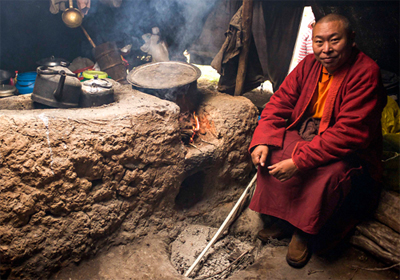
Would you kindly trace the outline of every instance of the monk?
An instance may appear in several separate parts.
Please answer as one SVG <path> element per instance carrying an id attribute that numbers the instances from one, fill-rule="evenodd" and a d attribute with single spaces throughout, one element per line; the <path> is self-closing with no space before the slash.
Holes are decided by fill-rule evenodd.
<path id="1" fill-rule="evenodd" d="M 266 241 L 270 238 L 291 237 L 286 258 L 289 265 L 299 268 L 307 264 L 313 250 L 323 243 L 330 244 L 342 239 L 362 218 L 362 214 L 371 211 L 379 198 L 379 184 L 382 175 L 381 156 L 382 147 L 381 114 L 386 102 L 386 96 L 381 80 L 379 68 L 376 63 L 357 48 L 354 41 L 355 35 L 347 18 L 337 14 L 328 14 L 317 22 L 313 30 L 313 54 L 307 56 L 288 76 L 266 105 L 263 111 L 249 148 L 253 163 L 258 166 L 257 186 L 249 208 L 255 211 L 270 216 L 275 222 L 258 233 L 259 239 Z"/>

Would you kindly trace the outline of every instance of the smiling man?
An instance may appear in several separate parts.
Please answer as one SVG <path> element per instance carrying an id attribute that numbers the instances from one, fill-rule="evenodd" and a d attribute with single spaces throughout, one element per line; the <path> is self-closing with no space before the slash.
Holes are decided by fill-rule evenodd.
<path id="1" fill-rule="evenodd" d="M 362 213 L 369 213 L 377 203 L 382 172 L 381 160 L 382 138 L 380 121 L 382 111 L 386 103 L 386 97 L 381 80 L 379 68 L 373 60 L 356 48 L 354 41 L 355 35 L 347 18 L 336 14 L 329 14 L 318 21 L 313 30 L 313 47 L 314 55 L 309 55 L 290 73 L 263 111 L 249 148 L 253 162 L 258 168 L 257 187 L 250 205 L 251 209 L 260 213 L 271 216 L 274 223 L 257 234 L 260 239 L 266 241 L 270 238 L 280 238 L 291 236 L 286 259 L 289 265 L 299 268 L 304 266 L 309 260 L 312 250 L 321 250 L 325 244 L 335 244 L 345 236 L 362 218 Z"/>

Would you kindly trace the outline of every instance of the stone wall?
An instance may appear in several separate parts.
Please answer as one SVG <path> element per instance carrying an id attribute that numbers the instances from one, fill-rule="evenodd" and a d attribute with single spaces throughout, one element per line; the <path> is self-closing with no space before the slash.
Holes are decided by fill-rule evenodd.
<path id="1" fill-rule="evenodd" d="M 251 165 L 247 150 L 257 119 L 257 110 L 248 99 L 220 94 L 203 89 L 199 89 L 204 98 L 198 112 L 207 128 L 207 133 L 199 136 L 193 145 L 184 145 L 181 140 L 178 118 L 181 111 L 176 104 L 133 90 L 129 86 L 115 85 L 116 103 L 94 108 L 78 109 L 33 109 L 25 95 L 22 108 L 27 108 L 32 110 L 0 110 L 0 270 L 2 278 L 45 278 L 58 268 L 92 255 L 106 245 L 118 239 L 133 240 L 146 232 L 149 223 L 157 220 L 157 228 L 167 227 L 176 215 L 175 200 L 185 179 L 199 172 L 203 172 L 206 185 L 202 186 L 202 199 L 226 197 L 224 191 L 243 187 L 251 170 Z M 12 102 L 13 97 L 6 102 Z"/>

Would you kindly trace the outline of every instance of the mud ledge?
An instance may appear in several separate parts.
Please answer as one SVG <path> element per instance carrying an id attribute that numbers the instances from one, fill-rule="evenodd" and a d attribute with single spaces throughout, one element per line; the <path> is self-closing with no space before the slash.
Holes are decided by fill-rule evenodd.
<path id="1" fill-rule="evenodd" d="M 131 242 L 139 237 L 164 231 L 169 238 L 175 238 L 180 228 L 174 229 L 174 224 L 187 218 L 199 222 L 209 222 L 216 225 L 221 221 L 213 216 L 213 209 L 237 199 L 252 169 L 247 150 L 257 119 L 257 109 L 246 97 L 234 97 L 199 88 L 203 101 L 198 111 L 208 123 L 208 132 L 197 140 L 194 147 L 182 144 L 178 119 L 181 111 L 176 104 L 133 90 L 127 85 L 115 84 L 116 102 L 99 107 L 80 109 L 35 109 L 27 95 L 0 101 L 0 158 L 0 237 L 2 241 L 0 248 L 1 277 L 10 279 L 21 278 L 45 278 L 59 268 L 92 256 L 102 248 L 116 244 Z M 19 99 L 15 104 L 10 99 Z"/>

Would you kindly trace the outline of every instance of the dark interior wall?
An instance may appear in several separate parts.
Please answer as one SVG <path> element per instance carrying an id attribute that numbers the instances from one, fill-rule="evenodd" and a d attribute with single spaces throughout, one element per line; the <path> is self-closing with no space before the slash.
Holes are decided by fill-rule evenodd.
<path id="1" fill-rule="evenodd" d="M 134 51 L 140 54 L 139 48 L 144 42 L 141 37 L 145 33 L 150 33 L 153 26 L 158 26 L 169 46 L 170 53 L 174 56 L 178 56 L 195 41 L 200 35 L 207 16 L 216 6 L 221 1 L 231 1 L 238 7 L 242 0 L 123 0 L 120 8 L 112 8 L 101 3 L 97 0 L 92 0 L 90 12 L 84 17 L 83 25 L 97 45 L 109 41 L 116 41 L 119 48 L 132 43 Z M 36 70 L 36 61 L 53 55 L 71 61 L 78 56 L 87 57 L 94 60 L 91 46 L 80 28 L 72 29 L 65 26 L 61 19 L 61 13 L 54 15 L 49 12 L 49 0 L 0 0 L 0 69 L 23 72 Z M 339 12 L 349 17 L 352 22 L 357 33 L 356 41 L 360 48 L 375 60 L 382 68 L 399 74 L 399 1 L 324 1 L 310 0 L 317 18 L 329 12 Z M 219 31 L 213 37 L 223 42 L 224 34 Z M 202 42 L 202 48 L 207 52 L 207 42 Z M 286 15 L 278 15 L 284 19 Z M 290 1 L 285 1 L 289 7 Z M 274 1 L 264 1 L 270 3 Z"/>
<path id="2" fill-rule="evenodd" d="M 52 55 L 69 59 L 73 59 L 81 50 L 81 43 L 84 38 L 81 30 L 70 29 L 65 26 L 61 19 L 61 14 L 54 15 L 49 12 L 49 1 L 27 0 L 23 1 L 17 0 L 1 0 L 0 5 L 0 68 L 6 70 L 25 72 L 26 71 L 35 71 L 36 66 L 35 62 L 41 59 Z"/>
<path id="3" fill-rule="evenodd" d="M 400 1 L 311 1 L 313 12 L 317 20 L 327 14 L 332 13 L 338 13 L 347 17 L 351 23 L 356 33 L 355 41 L 360 49 L 369 56 L 376 61 L 379 66 L 383 69 L 390 71 L 399 75 L 400 58 L 399 57 L 399 41 L 400 37 L 399 22 Z"/>
<path id="4" fill-rule="evenodd" d="M 110 40 L 116 42 L 118 47 L 122 47 L 128 44 L 133 44 L 133 51 L 143 55 L 139 49 L 144 43 L 141 36 L 146 33 L 150 33 L 152 27 L 158 26 L 168 44 L 171 55 L 181 55 L 185 49 L 200 35 L 206 16 L 213 8 L 217 0 L 124 0 L 119 8 L 108 7 L 97 0 L 91 0 L 91 7 L 88 14 L 83 18 L 83 25 L 97 46 Z M 69 29 L 62 21 L 61 16 L 62 12 L 54 15 L 49 12 L 50 5 L 49 0 L 0 0 L 0 69 L 23 72 L 35 70 L 37 66 L 36 61 L 53 55 L 71 61 L 78 56 L 87 57 L 93 60 L 92 47 L 80 28 Z M 73 7 L 77 7 L 76 0 Z"/>

